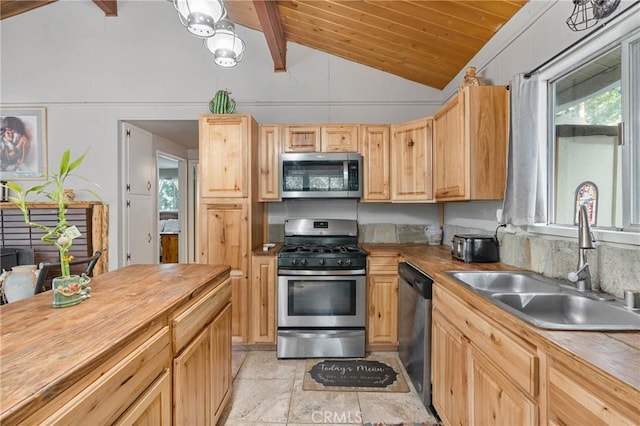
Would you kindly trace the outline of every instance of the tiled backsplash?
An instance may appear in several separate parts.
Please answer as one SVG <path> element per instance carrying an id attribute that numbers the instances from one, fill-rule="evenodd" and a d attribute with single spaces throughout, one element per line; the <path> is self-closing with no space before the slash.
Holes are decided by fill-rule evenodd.
<path id="1" fill-rule="evenodd" d="M 568 273 L 576 270 L 578 259 L 577 239 L 532 234 L 515 227 L 501 228 L 497 234 L 500 244 L 500 259 L 504 263 L 539 273 L 549 277 L 566 281 Z M 622 299 L 625 288 L 640 290 L 640 246 L 596 242 L 596 249 L 588 252 L 587 256 L 593 281 L 604 291 Z M 426 243 L 424 230 L 427 225 L 400 225 L 384 223 L 380 224 L 359 224 L 359 241 L 365 243 Z M 486 230 L 447 225 L 443 226 L 443 245 L 450 245 L 453 235 L 464 233 L 492 234 Z M 283 242 L 284 230 L 283 224 L 269 224 L 270 241 Z"/>
<path id="2" fill-rule="evenodd" d="M 532 234 L 517 228 L 510 228 L 506 232 L 503 227 L 497 235 L 500 242 L 500 257 L 502 262 L 536 272 L 552 278 L 559 279 L 567 281 L 568 272 L 576 271 L 578 262 L 578 246 L 577 239 Z M 593 282 L 598 284 L 604 292 L 614 295 L 622 299 L 625 289 L 640 290 L 640 247 L 620 244 L 596 242 L 596 249 L 587 251 L 587 257 Z"/>

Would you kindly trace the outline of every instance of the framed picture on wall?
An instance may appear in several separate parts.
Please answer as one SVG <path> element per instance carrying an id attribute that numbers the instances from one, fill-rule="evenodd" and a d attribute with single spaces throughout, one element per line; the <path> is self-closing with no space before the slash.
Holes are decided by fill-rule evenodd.
<path id="1" fill-rule="evenodd" d="M 46 119 L 46 107 L 10 107 L 0 106 L 0 181 L 8 181 L 20 179 L 39 179 L 44 177 L 47 172 Z"/>

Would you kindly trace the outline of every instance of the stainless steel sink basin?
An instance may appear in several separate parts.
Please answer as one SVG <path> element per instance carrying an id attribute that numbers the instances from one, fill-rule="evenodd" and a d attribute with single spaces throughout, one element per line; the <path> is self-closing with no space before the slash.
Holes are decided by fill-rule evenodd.
<path id="1" fill-rule="evenodd" d="M 518 293 L 498 293 L 490 295 L 491 299 L 511 313 L 534 325 L 542 328 L 572 330 L 640 330 L 640 312 L 627 310 L 618 302 L 597 301 L 579 294 L 556 293 L 552 294 Z"/>
<path id="2" fill-rule="evenodd" d="M 488 272 L 482 271 L 455 271 L 446 273 L 462 283 L 473 289 L 484 292 L 501 293 L 551 293 L 560 291 L 560 286 L 554 281 L 536 273 L 515 271 L 511 272 L 507 271 Z"/>

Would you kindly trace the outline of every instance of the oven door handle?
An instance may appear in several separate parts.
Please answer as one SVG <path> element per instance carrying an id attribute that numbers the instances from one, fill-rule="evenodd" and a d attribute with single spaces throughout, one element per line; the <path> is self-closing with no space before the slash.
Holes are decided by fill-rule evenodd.
<path id="1" fill-rule="evenodd" d="M 330 333 L 325 333 L 313 331 L 304 331 L 284 330 L 280 329 L 282 330 L 278 330 L 278 334 L 282 335 L 286 335 L 288 337 L 313 338 L 333 338 L 354 337 L 358 337 L 362 335 L 363 331 L 362 329 L 358 330 L 334 330 Z"/>
<path id="2" fill-rule="evenodd" d="M 343 276 L 366 275 L 366 269 L 344 270 L 300 270 L 279 268 L 278 271 L 278 276 Z"/>

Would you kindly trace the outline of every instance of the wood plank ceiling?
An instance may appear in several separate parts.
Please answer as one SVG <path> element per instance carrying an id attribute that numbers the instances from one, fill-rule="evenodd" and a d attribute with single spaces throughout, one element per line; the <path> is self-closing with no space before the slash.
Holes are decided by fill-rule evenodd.
<path id="1" fill-rule="evenodd" d="M 279 71 L 286 69 L 286 42 L 293 42 L 442 90 L 488 41 L 528 0 L 276 0 L 224 0 L 229 17 L 234 23 L 263 32 L 274 60 L 274 70 Z M 51 2 L 51 0 L 0 0 L 0 20 Z M 93 0 L 109 17 L 117 13 L 116 0 Z"/>

